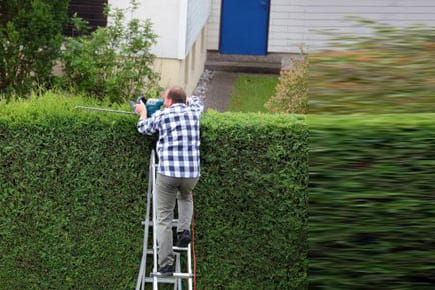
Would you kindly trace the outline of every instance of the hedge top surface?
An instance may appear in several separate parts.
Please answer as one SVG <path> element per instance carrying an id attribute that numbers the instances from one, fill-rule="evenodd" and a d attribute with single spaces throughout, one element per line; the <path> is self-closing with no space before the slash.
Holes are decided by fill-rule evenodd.
<path id="1" fill-rule="evenodd" d="M 40 97 L 33 96 L 27 100 L 10 102 L 11 103 L 0 103 L 0 121 L 8 122 L 8 126 L 21 125 L 26 122 L 30 122 L 34 124 L 57 125 L 49 120 L 59 121 L 62 119 L 74 119 L 77 121 L 89 122 L 97 120 L 102 124 L 112 124 L 118 121 L 127 121 L 134 124 L 138 118 L 134 115 L 128 115 L 80 110 L 76 109 L 77 106 L 86 106 L 111 109 L 116 110 L 131 111 L 130 107 L 126 104 L 120 105 L 106 103 L 79 96 L 71 97 L 51 92 L 49 92 Z M 251 113 L 221 113 L 213 111 L 208 111 L 202 119 L 202 123 L 212 127 L 217 126 L 234 126 L 235 122 L 238 126 L 244 127 L 259 126 L 269 126 L 271 125 L 283 128 L 287 128 L 296 124 L 305 125 L 305 117 L 301 115 L 277 114 Z"/>
<path id="2" fill-rule="evenodd" d="M 39 124 L 51 124 L 50 119 L 58 120 L 63 119 L 73 119 L 85 121 L 97 118 L 104 123 L 111 123 L 114 121 L 124 119 L 135 120 L 135 115 L 126 115 L 105 113 L 90 111 L 77 110 L 76 106 L 88 106 L 121 110 L 131 111 L 127 104 L 123 106 L 117 105 L 110 105 L 102 102 L 79 96 L 71 97 L 51 92 L 49 92 L 39 97 L 33 95 L 28 100 L 16 101 L 5 104 L 0 103 L 0 121 L 7 121 L 10 126 L 23 124 L 23 122 L 29 122 Z"/>

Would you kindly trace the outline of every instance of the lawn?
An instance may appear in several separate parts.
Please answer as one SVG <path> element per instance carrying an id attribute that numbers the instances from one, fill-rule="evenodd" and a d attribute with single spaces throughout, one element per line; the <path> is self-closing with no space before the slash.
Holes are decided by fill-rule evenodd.
<path id="1" fill-rule="evenodd" d="M 264 106 L 265 102 L 275 93 L 275 88 L 278 82 L 278 75 L 246 75 L 242 75 L 236 79 L 229 104 L 226 109 L 227 111 L 236 112 L 267 112 L 267 110 Z"/>

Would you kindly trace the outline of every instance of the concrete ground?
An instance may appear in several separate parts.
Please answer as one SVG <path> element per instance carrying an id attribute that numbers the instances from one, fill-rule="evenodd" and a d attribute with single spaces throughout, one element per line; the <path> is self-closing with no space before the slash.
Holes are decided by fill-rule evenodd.
<path id="1" fill-rule="evenodd" d="M 215 71 L 213 77 L 209 82 L 207 90 L 204 101 L 205 110 L 212 109 L 216 110 L 220 112 L 224 112 L 230 100 L 230 96 L 234 86 L 234 82 L 241 73 L 219 71 Z"/>

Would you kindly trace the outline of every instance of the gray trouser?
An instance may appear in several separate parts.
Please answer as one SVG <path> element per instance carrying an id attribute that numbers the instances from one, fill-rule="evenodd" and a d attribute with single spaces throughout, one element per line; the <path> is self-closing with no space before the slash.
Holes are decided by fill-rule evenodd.
<path id="1" fill-rule="evenodd" d="M 156 184 L 157 221 L 157 239 L 159 246 L 158 259 L 158 263 L 161 268 L 167 265 L 172 265 L 174 261 L 173 242 L 172 221 L 174 217 L 174 211 L 176 202 L 178 199 L 178 217 L 177 232 L 190 229 L 193 212 L 193 206 L 192 191 L 198 181 L 199 177 L 195 178 L 179 178 L 167 176 L 157 173 Z"/>

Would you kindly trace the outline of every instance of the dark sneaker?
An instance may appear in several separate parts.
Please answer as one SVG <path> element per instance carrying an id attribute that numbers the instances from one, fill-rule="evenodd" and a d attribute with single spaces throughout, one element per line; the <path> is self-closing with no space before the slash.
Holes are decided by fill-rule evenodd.
<path id="1" fill-rule="evenodd" d="M 176 246 L 179 247 L 187 247 L 190 242 L 191 242 L 190 231 L 186 230 L 177 233 L 177 239 Z"/>
<path id="2" fill-rule="evenodd" d="M 159 267 L 157 274 L 159 276 L 172 276 L 174 271 L 173 269 L 173 265 L 167 265 L 163 267 Z"/>

